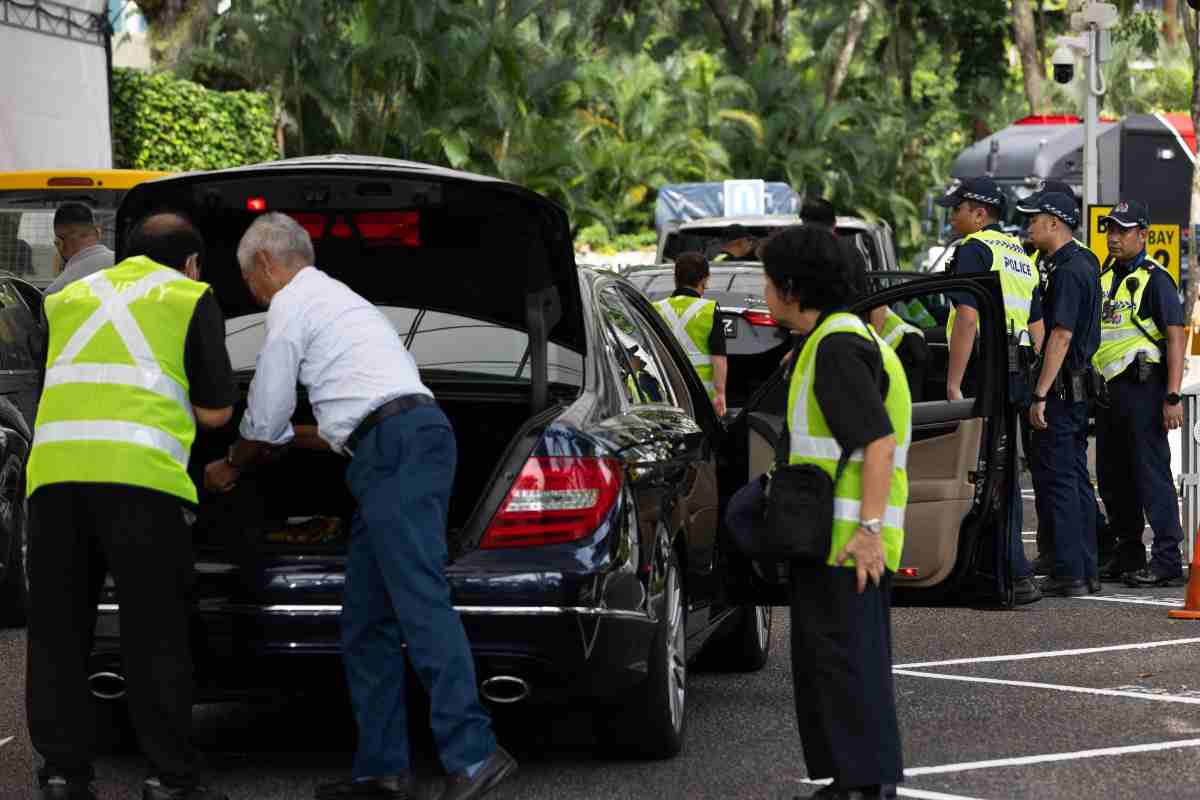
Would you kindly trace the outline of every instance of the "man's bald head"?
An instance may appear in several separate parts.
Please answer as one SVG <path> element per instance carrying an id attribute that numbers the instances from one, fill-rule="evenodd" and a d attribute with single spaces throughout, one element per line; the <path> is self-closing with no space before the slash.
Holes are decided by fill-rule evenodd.
<path id="1" fill-rule="evenodd" d="M 204 242 L 197 229 L 186 216 L 173 212 L 161 212 L 144 217 L 133 227 L 126 245 L 126 257 L 144 256 L 159 264 L 184 271 L 191 256 L 195 255 L 198 263 L 203 263 L 205 252 Z"/>

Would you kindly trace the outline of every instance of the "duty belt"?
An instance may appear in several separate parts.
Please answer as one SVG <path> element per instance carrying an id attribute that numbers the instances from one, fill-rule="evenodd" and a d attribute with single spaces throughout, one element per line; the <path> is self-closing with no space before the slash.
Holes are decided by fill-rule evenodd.
<path id="1" fill-rule="evenodd" d="M 389 401 L 378 407 L 367 415 L 347 438 L 343 448 L 351 455 L 365 436 L 380 422 L 386 418 L 400 414 L 421 406 L 436 405 L 436 401 L 430 396 L 423 394 L 413 394 L 402 396 Z"/>

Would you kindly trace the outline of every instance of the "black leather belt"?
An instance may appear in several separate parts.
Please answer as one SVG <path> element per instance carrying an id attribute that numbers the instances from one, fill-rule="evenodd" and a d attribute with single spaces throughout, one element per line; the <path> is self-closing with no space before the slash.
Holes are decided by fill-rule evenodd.
<path id="1" fill-rule="evenodd" d="M 398 397 L 383 404 L 371 412 L 363 419 L 345 441 L 345 449 L 352 454 L 360 442 L 373 427 L 386 418 L 400 414 L 421 406 L 436 405 L 436 401 L 432 397 L 422 394 L 414 394 Z"/>

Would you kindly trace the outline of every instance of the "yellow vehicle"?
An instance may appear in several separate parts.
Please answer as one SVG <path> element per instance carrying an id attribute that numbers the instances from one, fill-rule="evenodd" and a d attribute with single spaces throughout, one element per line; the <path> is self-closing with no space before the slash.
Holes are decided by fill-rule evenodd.
<path id="1" fill-rule="evenodd" d="M 114 247 L 116 211 L 127 191 L 139 183 L 170 174 L 166 172 L 130 170 L 51 170 L 0 172 L 0 271 L 17 276 L 42 290 L 61 272 L 62 263 L 55 246 L 52 225 L 55 209 L 64 202 L 75 201 L 86 203 L 93 209 L 107 246 Z"/>

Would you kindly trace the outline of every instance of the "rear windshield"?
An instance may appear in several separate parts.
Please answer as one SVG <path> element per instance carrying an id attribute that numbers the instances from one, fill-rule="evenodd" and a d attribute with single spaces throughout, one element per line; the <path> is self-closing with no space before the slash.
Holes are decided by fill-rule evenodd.
<path id="1" fill-rule="evenodd" d="M 684 252 L 693 251 L 701 252 L 709 259 L 715 258 L 720 252 L 720 246 L 744 237 L 765 238 L 782 229 L 782 226 L 733 226 L 729 228 L 716 227 L 687 230 L 668 234 L 664 247 L 663 260 L 673 260 Z M 888 269 L 876 244 L 867 231 L 860 228 L 839 227 L 835 230 L 840 238 L 851 240 L 866 260 L 870 270 L 878 271 Z M 753 255 L 746 260 L 753 260 Z"/>
<path id="2" fill-rule="evenodd" d="M 60 204 L 70 201 L 83 202 L 92 208 L 101 231 L 103 243 L 111 249 L 115 249 L 115 225 L 116 209 L 125 193 L 123 190 L 101 190 L 71 191 L 43 190 L 0 190 L 0 271 L 18 275 L 43 289 L 61 272 L 62 263 L 54 245 L 53 219 L 55 210 Z"/>
<path id="3" fill-rule="evenodd" d="M 392 306 L 377 306 L 388 318 L 403 339 L 425 379 L 432 381 L 459 379 L 526 383 L 530 382 L 529 339 L 528 333 L 487 321 L 438 311 Z M 252 371 L 266 336 L 265 311 L 233 317 L 226 321 L 226 343 L 234 371 Z M 548 380 L 553 384 L 575 387 L 583 386 L 583 359 L 580 354 L 558 344 L 550 343 L 548 351 Z"/>

